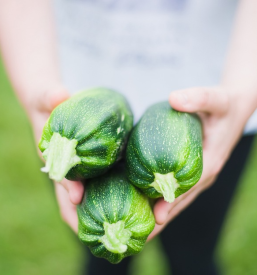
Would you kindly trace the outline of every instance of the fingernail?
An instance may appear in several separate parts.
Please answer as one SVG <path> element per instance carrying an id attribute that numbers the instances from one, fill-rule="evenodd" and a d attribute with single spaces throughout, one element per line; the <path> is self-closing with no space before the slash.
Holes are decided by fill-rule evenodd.
<path id="1" fill-rule="evenodd" d="M 187 104 L 188 100 L 188 98 L 186 94 L 182 93 L 174 93 L 174 94 L 176 98 L 179 102 L 180 103 L 184 105 Z"/>

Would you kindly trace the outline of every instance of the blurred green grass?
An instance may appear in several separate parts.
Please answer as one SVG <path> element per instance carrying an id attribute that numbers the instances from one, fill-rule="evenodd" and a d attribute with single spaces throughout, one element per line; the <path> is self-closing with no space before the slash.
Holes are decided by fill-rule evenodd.
<path id="1" fill-rule="evenodd" d="M 38 157 L 31 128 L 25 113 L 18 102 L 7 79 L 2 63 L 0 61 L 0 274 L 11 275 L 35 275 L 56 274 L 69 275 L 80 274 L 81 267 L 86 260 L 82 247 L 73 233 L 61 220 L 52 185 L 45 174 L 40 172 L 41 162 Z M 252 275 L 257 275 L 257 263 L 256 259 L 257 251 L 257 209 L 256 205 L 257 185 L 257 145 L 256 141 L 236 195 L 229 213 L 217 251 L 217 258 L 225 275 L 239 275 L 243 274 Z M 163 275 L 168 274 L 167 265 L 157 239 L 148 244 L 145 250 L 136 257 L 134 263 L 131 267 L 131 275 Z"/>

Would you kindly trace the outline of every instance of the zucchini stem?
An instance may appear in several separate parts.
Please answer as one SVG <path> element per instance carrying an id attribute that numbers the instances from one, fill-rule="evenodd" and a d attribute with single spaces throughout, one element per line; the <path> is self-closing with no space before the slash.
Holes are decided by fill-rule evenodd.
<path id="1" fill-rule="evenodd" d="M 59 133 L 55 132 L 51 138 L 48 148 L 43 152 L 43 156 L 46 161 L 45 167 L 41 168 L 41 171 L 44 172 L 49 173 L 49 177 L 55 181 L 60 182 L 66 175 L 71 168 L 80 163 L 81 163 L 81 159 L 76 155 L 76 147 L 78 142 L 74 139 L 70 140 L 65 137 L 62 137 Z"/>
<path id="2" fill-rule="evenodd" d="M 175 192 L 179 186 L 173 172 L 170 173 L 166 174 L 164 174 L 154 173 L 155 177 L 155 179 L 153 183 L 149 186 L 155 187 L 156 191 L 162 194 L 164 198 L 164 200 L 170 203 L 174 201 L 175 199 Z"/>
<path id="3" fill-rule="evenodd" d="M 125 222 L 123 221 L 119 221 L 110 225 L 108 222 L 104 222 L 104 225 L 105 235 L 100 238 L 98 242 L 102 242 L 106 249 L 113 253 L 123 253 L 127 251 L 127 243 L 129 240 L 132 234 L 129 230 L 124 228 L 125 226 Z"/>

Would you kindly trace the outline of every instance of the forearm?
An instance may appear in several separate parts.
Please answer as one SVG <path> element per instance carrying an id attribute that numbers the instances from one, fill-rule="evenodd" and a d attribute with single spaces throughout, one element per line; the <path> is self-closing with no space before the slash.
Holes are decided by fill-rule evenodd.
<path id="1" fill-rule="evenodd" d="M 12 84 L 20 100 L 29 113 L 36 93 L 44 93 L 44 90 L 54 89 L 61 84 L 59 72 L 53 19 L 50 0 L 24 0 L 20 1 L 14 0 L 0 0 L 0 46 L 3 59 Z"/>
<path id="2" fill-rule="evenodd" d="M 241 0 L 239 3 L 234 25 L 234 29 L 232 35 L 224 70 L 222 81 L 222 86 L 226 86 L 238 93 L 239 101 L 243 98 L 246 103 L 246 109 L 249 116 L 257 107 L 257 15 L 257 0 Z"/>

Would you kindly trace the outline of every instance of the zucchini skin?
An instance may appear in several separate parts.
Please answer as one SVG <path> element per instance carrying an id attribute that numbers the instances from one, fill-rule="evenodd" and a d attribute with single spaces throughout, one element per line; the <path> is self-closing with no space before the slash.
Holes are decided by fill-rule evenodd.
<path id="1" fill-rule="evenodd" d="M 126 177 L 123 169 L 115 167 L 102 176 L 88 180 L 86 181 L 86 190 L 81 204 L 77 207 L 77 211 L 79 220 L 78 235 L 80 240 L 89 248 L 94 256 L 104 258 L 114 264 L 118 263 L 125 257 L 133 255 L 138 253 L 142 250 L 148 236 L 153 230 L 155 225 L 155 221 L 150 204 L 149 199 L 128 181 Z M 116 253 L 110 252 L 100 240 L 105 235 L 104 227 L 104 223 L 114 224 L 121 221 L 125 223 L 125 230 L 129 230 L 131 235 L 127 243 L 127 250 L 122 253 Z"/>
<path id="2" fill-rule="evenodd" d="M 69 140 L 77 140 L 76 155 L 80 158 L 81 162 L 69 170 L 65 177 L 70 180 L 79 180 L 94 177 L 105 173 L 121 156 L 122 151 L 124 147 L 129 133 L 133 126 L 133 117 L 132 112 L 125 98 L 120 94 L 112 90 L 104 88 L 94 88 L 77 93 L 69 99 L 58 106 L 54 109 L 44 127 L 42 136 L 39 144 L 39 148 L 43 153 L 48 147 L 51 139 L 54 133 L 58 133 Z"/>
<path id="3" fill-rule="evenodd" d="M 171 172 L 178 187 L 173 194 L 175 198 L 187 191 L 198 182 L 201 176 L 203 167 L 202 152 L 202 129 L 200 119 L 195 114 L 183 113 L 172 109 L 168 102 L 162 102 L 151 106 L 147 110 L 133 130 L 129 138 L 126 154 L 126 161 L 127 173 L 129 180 L 151 198 L 156 198 L 164 196 L 151 185 L 155 180 L 155 173 L 165 175 Z"/>

